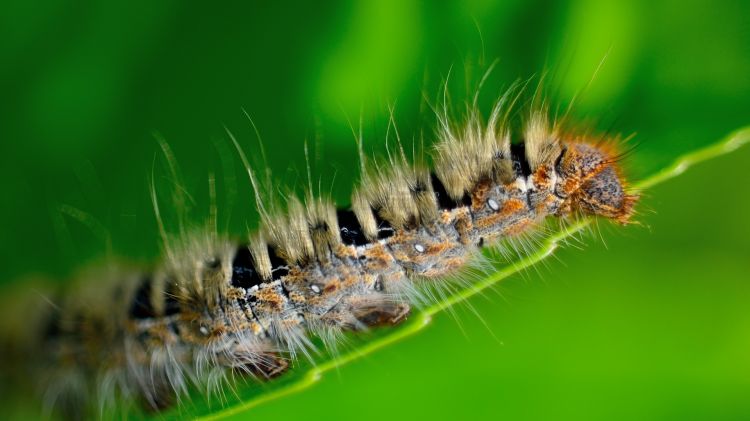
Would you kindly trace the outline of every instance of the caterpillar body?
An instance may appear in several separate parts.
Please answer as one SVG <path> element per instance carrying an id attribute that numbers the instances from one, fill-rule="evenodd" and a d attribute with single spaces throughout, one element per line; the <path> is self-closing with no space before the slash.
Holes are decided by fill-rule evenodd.
<path id="1" fill-rule="evenodd" d="M 23 352 L 31 374 L 43 379 L 45 405 L 58 407 L 69 418 L 84 416 L 97 402 L 100 408 L 110 407 L 114 399 L 138 400 L 155 410 L 173 405 L 193 384 L 213 392 L 231 372 L 244 372 L 261 379 L 280 375 L 289 367 L 289 361 L 312 350 L 311 336 L 319 337 L 326 346 L 334 346 L 341 332 L 397 323 L 407 317 L 412 306 L 430 298 L 424 288 L 440 288 L 468 268 L 482 266 L 482 248 L 536 230 L 548 216 L 566 218 L 580 214 L 600 216 L 625 224 L 631 218 L 638 196 L 630 192 L 621 173 L 613 139 L 578 135 L 563 130 L 560 123 L 550 123 L 545 110 L 531 112 L 519 142 L 512 143 L 506 120 L 507 101 L 501 100 L 486 121 L 473 111 L 461 128 L 449 123 L 447 117 L 439 117 L 438 141 L 432 154 L 433 167 L 411 165 L 402 153 L 390 157 L 389 164 L 375 173 L 362 164 L 362 181 L 354 190 L 349 208 L 337 208 L 333 202 L 310 194 L 303 200 L 290 197 L 284 211 L 267 210 L 260 202 L 261 229 L 238 243 L 212 234 L 197 235 L 165 249 L 164 263 L 150 274 L 114 270 L 89 276 L 90 281 L 66 296 L 59 309 L 48 311 L 41 319 L 38 339 Z M 258 191 L 253 173 L 248 167 L 251 182 Z"/>

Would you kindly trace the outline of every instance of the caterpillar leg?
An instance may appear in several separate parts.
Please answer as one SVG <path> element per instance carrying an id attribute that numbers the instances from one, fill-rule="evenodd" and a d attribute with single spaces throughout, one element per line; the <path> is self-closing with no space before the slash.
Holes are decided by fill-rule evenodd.
<path id="1" fill-rule="evenodd" d="M 406 303 L 383 303 L 377 306 L 367 307 L 361 309 L 355 313 L 355 317 L 362 323 L 369 327 L 386 326 L 390 326 L 398 324 L 405 320 L 410 313 L 411 309 L 410 305 Z"/>
<path id="2" fill-rule="evenodd" d="M 279 376 L 288 370 L 289 366 L 288 360 L 276 354 L 269 353 L 264 355 L 255 363 L 246 365 L 237 369 L 243 372 L 248 373 L 261 380 L 269 380 Z"/>

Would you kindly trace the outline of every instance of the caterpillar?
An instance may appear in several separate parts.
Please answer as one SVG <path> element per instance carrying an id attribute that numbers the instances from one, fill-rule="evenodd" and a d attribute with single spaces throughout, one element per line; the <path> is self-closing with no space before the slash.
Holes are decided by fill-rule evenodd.
<path id="1" fill-rule="evenodd" d="M 359 142 L 361 182 L 354 188 L 350 207 L 340 207 L 309 189 L 303 200 L 290 195 L 283 211 L 266 205 L 258 196 L 259 182 L 235 138 L 229 134 L 245 164 L 261 218 L 261 228 L 237 242 L 210 231 L 183 236 L 178 244 L 165 245 L 163 263 L 154 270 L 141 272 L 112 267 L 82 276 L 86 281 L 59 300 L 60 306 L 34 307 L 37 318 L 34 339 L 15 342 L 15 352 L 23 358 L 25 374 L 40 379 L 44 404 L 68 418 L 85 417 L 98 408 L 100 414 L 118 401 L 136 400 L 155 412 L 174 405 L 194 386 L 215 394 L 229 376 L 240 372 L 261 380 L 281 376 L 295 359 L 313 352 L 312 336 L 320 339 L 325 347 L 334 347 L 343 332 L 397 324 L 407 318 L 413 306 L 431 300 L 431 292 L 445 288 L 469 270 L 486 266 L 481 249 L 540 230 L 549 216 L 563 221 L 582 215 L 602 217 L 624 225 L 630 222 L 639 196 L 630 190 L 622 173 L 616 138 L 582 134 L 564 129 L 562 121 L 551 121 L 544 106 L 531 111 L 515 143 L 508 119 L 513 101 L 509 92 L 502 96 L 486 120 L 474 109 L 460 126 L 438 112 L 437 140 L 431 154 L 432 165 L 410 163 L 400 148 L 375 170 L 368 166 Z M 157 220 L 160 207 L 152 190 Z"/>

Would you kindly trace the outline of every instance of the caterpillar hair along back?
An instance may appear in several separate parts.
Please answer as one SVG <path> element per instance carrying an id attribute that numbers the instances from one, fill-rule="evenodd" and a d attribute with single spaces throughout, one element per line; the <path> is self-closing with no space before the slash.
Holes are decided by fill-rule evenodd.
<path id="1" fill-rule="evenodd" d="M 413 306 L 431 302 L 432 292 L 460 279 L 473 268 L 486 268 L 482 249 L 540 230 L 550 217 L 564 220 L 585 216 L 605 218 L 620 224 L 630 223 L 638 197 L 630 191 L 621 171 L 618 139 L 577 133 L 550 119 L 543 105 L 526 112 L 520 130 L 513 131 L 509 119 L 516 97 L 509 90 L 485 119 L 473 108 L 460 123 L 439 111 L 434 148 L 419 166 L 409 162 L 399 145 L 377 169 L 362 159 L 360 182 L 354 187 L 349 206 L 342 207 L 309 189 L 302 199 L 289 195 L 282 207 L 266 205 L 259 195 L 260 182 L 233 136 L 255 192 L 261 228 L 238 239 L 224 238 L 213 230 L 167 238 L 162 263 L 153 270 L 137 271 L 112 266 L 82 275 L 82 281 L 54 300 L 56 304 L 35 306 L 37 328 L 31 329 L 33 339 L 16 340 L 2 349 L 20 362 L 18 370 L 38 381 L 41 399 L 48 409 L 71 419 L 102 413 L 126 402 L 137 402 L 152 412 L 179 404 L 193 387 L 208 394 L 221 394 L 227 378 L 243 374 L 261 381 L 283 375 L 297 358 L 312 358 L 317 337 L 325 348 L 335 348 L 342 332 L 398 323 L 407 318 Z M 157 217 L 163 206 L 152 191 Z"/>

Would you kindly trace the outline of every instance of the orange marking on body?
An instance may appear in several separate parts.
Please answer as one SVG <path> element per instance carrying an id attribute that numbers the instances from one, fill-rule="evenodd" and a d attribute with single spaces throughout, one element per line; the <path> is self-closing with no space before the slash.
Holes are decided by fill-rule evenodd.
<path id="1" fill-rule="evenodd" d="M 388 253 L 383 245 L 379 244 L 366 250 L 364 254 L 367 259 L 367 266 L 368 270 L 381 270 L 387 268 L 394 258 Z"/>
<path id="2" fill-rule="evenodd" d="M 245 294 L 244 290 L 240 288 L 228 288 L 226 294 L 227 298 L 231 300 L 237 300 L 243 298 L 244 298 Z"/>
<path id="3" fill-rule="evenodd" d="M 535 185 L 541 187 L 545 187 L 549 185 L 551 178 L 548 169 L 549 169 L 547 165 L 541 165 L 532 175 L 532 180 Z"/>
<path id="4" fill-rule="evenodd" d="M 335 248 L 334 253 L 336 257 L 343 258 L 348 257 L 352 258 L 356 258 L 357 252 L 356 254 L 356 249 L 354 246 L 350 245 L 338 244 Z"/>
<path id="5" fill-rule="evenodd" d="M 284 277 L 284 282 L 289 284 L 303 282 L 305 281 L 305 274 L 300 267 L 295 265 L 290 267 L 289 273 Z"/>
<path id="6" fill-rule="evenodd" d="M 454 243 L 448 240 L 442 242 L 429 245 L 424 253 L 427 255 L 435 255 L 440 254 L 445 251 L 453 247 Z"/>
<path id="7" fill-rule="evenodd" d="M 340 281 L 339 280 L 334 278 L 326 284 L 323 290 L 323 293 L 326 294 L 331 293 L 339 289 L 340 285 Z"/>
<path id="8" fill-rule="evenodd" d="M 483 181 L 478 183 L 471 193 L 471 206 L 474 211 L 481 209 L 484 205 L 487 196 L 490 190 L 491 184 L 487 181 Z"/>
<path id="9" fill-rule="evenodd" d="M 306 302 L 306 300 L 305 296 L 297 292 L 290 292 L 289 297 L 290 301 L 297 304 Z"/>
<path id="10" fill-rule="evenodd" d="M 224 335 L 227 330 L 223 324 L 218 325 L 218 324 L 214 326 L 213 327 L 210 333 L 210 337 L 215 338 L 222 337 L 220 336 Z"/>
<path id="11" fill-rule="evenodd" d="M 577 177 L 569 177 L 563 180 L 562 189 L 565 194 L 569 195 L 575 192 L 580 186 L 580 182 Z"/>
<path id="12" fill-rule="evenodd" d="M 258 300 L 268 304 L 275 310 L 280 310 L 283 306 L 284 301 L 284 297 L 276 292 L 273 288 L 267 287 L 269 288 L 261 288 L 256 292 L 255 296 Z"/>
<path id="13" fill-rule="evenodd" d="M 477 219 L 475 222 L 476 227 L 480 229 L 493 226 L 498 224 L 505 220 L 515 213 L 526 210 L 527 208 L 525 202 L 519 199 L 511 198 L 504 202 L 499 212 L 489 215 L 486 217 Z"/>
<path id="14" fill-rule="evenodd" d="M 526 208 L 526 204 L 522 200 L 514 198 L 510 198 L 504 202 L 500 211 L 499 214 L 507 217 L 514 213 L 515 213 Z"/>
<path id="15" fill-rule="evenodd" d="M 443 210 L 440 215 L 440 221 L 443 225 L 447 225 L 452 222 L 453 218 L 453 217 L 452 213 L 447 210 Z"/>

